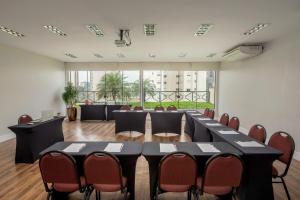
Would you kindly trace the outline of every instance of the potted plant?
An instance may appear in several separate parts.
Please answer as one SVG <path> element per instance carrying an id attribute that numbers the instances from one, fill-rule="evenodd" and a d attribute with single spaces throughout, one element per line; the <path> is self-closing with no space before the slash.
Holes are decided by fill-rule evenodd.
<path id="1" fill-rule="evenodd" d="M 66 105 L 67 109 L 67 113 L 69 121 L 75 121 L 77 119 L 77 115 L 76 100 L 78 93 L 78 91 L 74 85 L 70 82 L 68 82 L 66 88 L 65 86 L 65 91 L 62 95 L 62 97 Z"/>

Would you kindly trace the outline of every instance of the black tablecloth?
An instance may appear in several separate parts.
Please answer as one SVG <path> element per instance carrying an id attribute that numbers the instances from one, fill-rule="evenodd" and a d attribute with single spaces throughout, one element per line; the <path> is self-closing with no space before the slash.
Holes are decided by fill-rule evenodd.
<path id="1" fill-rule="evenodd" d="M 130 199 L 133 200 L 135 199 L 135 181 L 136 167 L 136 163 L 138 158 L 141 154 L 142 150 L 142 145 L 138 143 L 132 142 L 123 142 L 124 145 L 121 152 L 113 153 L 112 154 L 116 156 L 119 160 L 121 164 L 122 168 L 122 171 L 123 175 L 127 177 L 128 181 L 128 191 L 130 194 Z M 108 143 L 111 143 L 109 142 L 82 142 L 76 141 L 78 142 L 59 142 L 53 145 L 42 152 L 39 154 L 41 155 L 49 151 L 54 150 L 62 150 L 72 143 L 86 143 L 86 145 L 80 152 L 76 153 L 67 153 L 70 155 L 74 157 L 76 161 L 79 170 L 82 175 L 83 173 L 83 161 L 86 155 L 96 151 L 103 151 Z"/>
<path id="2" fill-rule="evenodd" d="M 56 117 L 52 119 L 42 122 L 36 123 L 32 125 L 24 124 L 7 127 L 11 130 L 16 134 L 16 146 L 15 163 L 31 163 L 35 162 L 38 158 L 40 152 L 55 143 L 60 141 L 64 141 L 63 131 L 62 128 L 62 123 L 65 117 Z"/>
<path id="3" fill-rule="evenodd" d="M 253 141 L 255 140 L 242 133 L 226 135 L 222 134 L 217 131 L 224 130 L 229 130 L 234 131 L 234 130 L 225 126 L 218 126 L 212 127 L 207 125 L 206 123 L 218 123 L 214 120 L 210 121 L 202 121 L 193 116 L 195 125 L 195 130 L 194 137 L 197 135 L 204 135 L 204 133 L 208 133 L 212 138 L 213 141 L 221 142 L 225 142 L 231 145 L 235 148 L 242 152 L 243 156 L 242 157 L 245 164 L 245 167 L 241 184 L 239 188 L 238 193 L 239 199 L 244 200 L 257 200 L 274 199 L 272 183 L 272 163 L 282 154 L 278 150 L 264 145 L 264 147 L 242 147 L 235 142 L 238 141 Z M 200 129 L 196 130 L 197 125 Z"/>
<path id="4" fill-rule="evenodd" d="M 115 120 L 114 119 L 113 111 L 116 110 L 121 110 L 119 109 L 123 106 L 121 105 L 106 105 L 106 111 L 107 111 L 106 115 L 106 119 L 107 121 L 111 120 Z"/>
<path id="5" fill-rule="evenodd" d="M 148 162 L 149 166 L 150 182 L 150 199 L 154 199 L 155 193 L 155 189 L 157 185 L 159 163 L 162 157 L 168 154 L 169 153 L 162 153 L 160 152 L 159 143 L 155 142 L 145 142 L 143 146 L 143 150 L 142 153 Z M 202 152 L 198 146 L 197 147 L 197 143 L 189 142 L 178 142 L 176 143 L 172 143 L 177 146 L 177 151 L 181 151 L 186 152 L 196 157 L 198 165 L 198 170 L 200 174 L 203 170 L 205 163 L 211 156 L 216 154 L 217 153 L 207 152 Z M 212 144 L 223 153 L 233 153 L 239 155 L 242 153 L 235 148 L 228 144 L 224 142 L 213 142 L 215 143 L 210 143 Z"/>
<path id="6" fill-rule="evenodd" d="M 182 118 L 184 112 L 182 111 L 178 111 L 174 112 L 170 111 L 164 111 L 160 112 L 154 111 L 149 111 L 151 118 L 151 122 L 152 134 L 161 133 L 172 133 L 181 134 Z"/>
<path id="7" fill-rule="evenodd" d="M 186 122 L 185 120 L 184 132 L 189 135 L 192 140 L 194 136 L 194 131 L 195 127 L 193 118 L 191 117 L 196 115 L 200 115 L 202 114 L 198 111 L 194 110 L 187 110 L 189 111 L 185 111 L 185 118 Z"/>
<path id="8" fill-rule="evenodd" d="M 106 120 L 106 105 L 98 105 L 94 104 L 92 105 L 80 105 L 81 109 L 81 120 Z"/>
<path id="9" fill-rule="evenodd" d="M 124 131 L 135 131 L 146 134 L 145 133 L 146 117 L 148 113 L 149 112 L 143 111 L 125 111 L 115 110 L 113 112 L 115 120 L 115 133 L 118 133 Z"/>

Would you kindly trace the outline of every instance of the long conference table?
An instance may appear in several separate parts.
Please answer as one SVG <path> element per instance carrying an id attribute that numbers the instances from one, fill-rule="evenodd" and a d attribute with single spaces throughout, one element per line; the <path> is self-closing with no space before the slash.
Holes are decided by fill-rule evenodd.
<path id="1" fill-rule="evenodd" d="M 209 141 L 216 142 L 224 142 L 230 145 L 241 152 L 245 167 L 240 188 L 239 186 L 238 193 L 239 199 L 244 200 L 270 200 L 274 199 L 273 189 L 272 184 L 272 164 L 282 153 L 275 149 L 264 144 L 260 143 L 246 135 L 240 132 L 238 132 L 226 126 L 221 125 L 215 120 L 208 119 L 198 112 L 186 112 L 187 125 L 193 124 L 188 128 L 194 127 L 194 130 L 190 129 L 188 131 L 191 136 L 193 142 L 205 142 Z M 248 142 L 255 141 L 261 145 L 260 147 L 247 146 L 242 146 L 236 142 L 240 141 L 243 142 Z M 229 133 L 235 133 L 233 134 L 227 134 Z"/>
<path id="2" fill-rule="evenodd" d="M 138 158 L 141 154 L 142 150 L 142 144 L 137 143 L 133 142 L 122 142 L 124 145 L 121 152 L 110 152 L 118 158 L 121 164 L 122 168 L 122 174 L 127 177 L 128 183 L 128 191 L 130 194 L 129 200 L 135 200 L 135 179 L 136 163 Z M 72 143 L 84 143 L 87 145 L 83 149 L 78 152 L 67 153 L 76 159 L 76 164 L 78 168 L 80 174 L 83 175 L 83 163 L 85 156 L 93 152 L 102 151 L 104 150 L 108 143 L 116 143 L 115 142 L 102 141 L 104 142 L 59 142 L 51 146 L 40 153 L 42 155 L 50 151 L 57 150 L 62 151 Z"/>
<path id="3" fill-rule="evenodd" d="M 150 113 L 151 121 L 151 126 L 152 134 L 161 133 L 170 133 L 181 134 L 182 118 L 184 111 L 178 110 L 180 111 L 156 111 L 150 110 L 136 111 L 114 110 L 113 113 L 115 121 L 115 133 L 126 131 L 136 131 L 145 134 L 145 130 L 146 118 L 147 114 Z"/>
<path id="4" fill-rule="evenodd" d="M 100 104 L 93 104 L 91 105 L 80 105 L 81 111 L 81 121 L 88 120 L 108 120 L 106 121 L 114 120 L 114 118 L 113 111 L 118 110 L 122 107 L 122 105 L 118 105 Z"/>

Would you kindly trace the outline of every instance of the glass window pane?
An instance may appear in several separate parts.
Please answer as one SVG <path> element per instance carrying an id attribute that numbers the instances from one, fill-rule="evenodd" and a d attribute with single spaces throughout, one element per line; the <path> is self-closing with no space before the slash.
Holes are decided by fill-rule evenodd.
<path id="1" fill-rule="evenodd" d="M 138 71 L 123 71 L 123 103 L 130 104 L 130 105 L 135 106 L 140 105 L 140 72 Z"/>
<path id="2" fill-rule="evenodd" d="M 105 103 L 105 71 L 91 71 L 90 74 L 90 85 L 91 87 L 89 93 L 89 99 L 90 99 L 94 102 L 101 103 Z"/>
<path id="3" fill-rule="evenodd" d="M 143 87 L 144 103 L 144 107 L 147 108 L 153 108 L 157 105 L 160 105 L 160 94 L 161 90 L 163 83 L 162 85 L 161 71 L 159 70 L 150 71 L 146 70 L 147 71 L 143 71 Z"/>
<path id="4" fill-rule="evenodd" d="M 122 103 L 122 72 L 118 71 L 106 71 L 105 78 L 105 84 L 106 102 L 109 104 L 115 104 Z"/>

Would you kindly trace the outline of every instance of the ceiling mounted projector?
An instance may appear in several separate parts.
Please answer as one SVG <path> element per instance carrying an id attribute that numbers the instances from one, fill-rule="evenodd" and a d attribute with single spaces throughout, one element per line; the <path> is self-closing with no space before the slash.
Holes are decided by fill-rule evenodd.
<path id="1" fill-rule="evenodd" d="M 129 30 L 125 30 L 121 29 L 119 35 L 120 39 L 119 40 L 115 40 L 115 45 L 118 47 L 127 47 L 131 45 L 131 39 L 129 35 Z"/>

